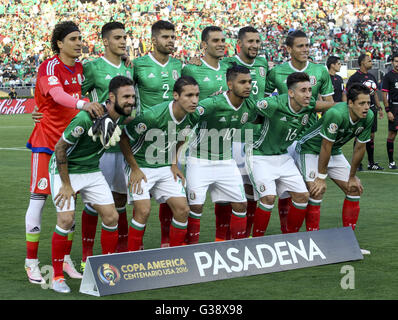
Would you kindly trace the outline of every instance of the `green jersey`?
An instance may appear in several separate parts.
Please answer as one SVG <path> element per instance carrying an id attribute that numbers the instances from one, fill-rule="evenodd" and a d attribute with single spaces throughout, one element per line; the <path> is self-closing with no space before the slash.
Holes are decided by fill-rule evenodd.
<path id="1" fill-rule="evenodd" d="M 220 60 L 218 68 L 214 68 L 206 63 L 203 59 L 201 59 L 202 65 L 199 66 L 191 64 L 185 65 L 182 71 L 182 75 L 187 76 L 191 76 L 198 82 L 200 91 L 199 97 L 199 101 L 207 98 L 220 91 L 224 91 L 228 90 L 226 79 L 226 70 L 228 69 L 229 65 Z"/>
<path id="2" fill-rule="evenodd" d="M 267 73 L 269 68 L 268 63 L 266 59 L 262 57 L 256 57 L 252 64 L 248 64 L 241 60 L 241 59 L 237 54 L 233 57 L 224 58 L 222 61 L 229 64 L 231 67 L 233 62 L 246 67 L 250 70 L 250 72 L 252 79 L 252 98 L 258 100 L 264 97 L 266 78 Z"/>
<path id="3" fill-rule="evenodd" d="M 312 95 L 316 101 L 318 99 L 318 95 L 325 96 L 330 96 L 334 94 L 334 89 L 331 80 L 330 76 L 327 69 L 324 65 L 316 64 L 308 62 L 305 68 L 301 70 L 298 70 L 292 66 L 291 62 L 289 61 L 276 66 L 270 70 L 267 76 L 265 88 L 265 94 L 270 95 L 274 92 L 275 88 L 279 94 L 287 93 L 288 91 L 286 83 L 287 77 L 291 74 L 295 72 L 304 72 L 309 75 L 312 88 Z"/>
<path id="4" fill-rule="evenodd" d="M 155 168 L 167 166 L 171 166 L 176 150 L 176 146 L 179 141 L 184 142 L 191 132 L 192 128 L 199 122 L 200 114 L 198 110 L 193 113 L 189 113 L 180 121 L 176 120 L 172 109 L 174 100 L 169 102 L 164 102 L 160 104 L 144 110 L 143 112 L 132 121 L 126 125 L 124 130 L 129 138 L 132 142 L 132 151 L 139 166 L 145 168 Z"/>
<path id="5" fill-rule="evenodd" d="M 190 137 L 189 154 L 193 157 L 211 160 L 228 160 L 232 158 L 231 154 L 232 142 L 244 142 L 245 132 L 245 126 L 250 122 L 255 120 L 256 116 L 256 103 L 254 99 L 250 98 L 245 99 L 241 106 L 235 108 L 231 103 L 226 92 L 222 94 L 208 98 L 199 102 L 198 110 L 201 115 L 200 120 L 196 129 L 196 135 Z"/>
<path id="6" fill-rule="evenodd" d="M 349 109 L 346 102 L 341 102 L 329 109 L 320 119 L 320 120 L 305 131 L 301 139 L 297 142 L 296 151 L 302 153 L 319 154 L 320 152 L 322 141 L 324 139 L 334 142 L 331 153 L 331 155 L 337 155 L 342 153 L 341 147 L 354 137 L 356 137 L 360 143 L 367 143 L 370 139 L 371 130 L 374 115 L 373 112 L 369 111 L 366 118 L 360 119 L 354 123 L 351 118 L 349 113 Z"/>
<path id="7" fill-rule="evenodd" d="M 165 101 L 169 101 L 173 100 L 173 89 L 175 81 L 181 76 L 182 65 L 181 61 L 171 57 L 169 59 L 164 65 L 160 64 L 150 53 L 146 55 L 138 58 L 133 61 L 134 69 L 134 79 L 138 93 L 138 97 L 140 110 L 143 110 L 161 103 Z"/>
<path id="8" fill-rule="evenodd" d="M 264 121 L 260 129 L 255 131 L 253 142 L 253 155 L 278 155 L 287 153 L 287 148 L 290 146 L 307 124 L 309 120 L 309 116 L 314 112 L 316 102 L 314 98 L 311 98 L 310 106 L 302 108 L 299 112 L 295 112 L 290 105 L 290 100 L 288 94 L 283 94 L 274 96 L 262 99 L 257 102 L 257 112 L 261 114 L 264 118 Z"/>
<path id="9" fill-rule="evenodd" d="M 62 135 L 62 139 L 72 145 L 67 149 L 68 171 L 72 174 L 80 174 L 100 171 L 99 166 L 99 161 L 105 150 L 99 139 L 94 142 L 88 134 L 88 130 L 92 127 L 93 122 L 88 112 L 85 111 L 81 111 L 74 117 Z M 56 165 L 55 152 L 51 158 L 49 166 L 51 173 L 59 173 Z"/>
<path id="10" fill-rule="evenodd" d="M 89 99 L 96 102 L 103 103 L 108 99 L 109 89 L 109 84 L 112 78 L 119 75 L 125 76 L 132 79 L 134 71 L 132 67 L 126 67 L 124 63 L 122 62 L 117 66 L 110 62 L 105 57 L 101 57 L 86 63 L 83 65 L 84 79 L 82 86 L 82 94 L 85 95 L 88 93 Z M 106 150 L 106 152 L 120 152 L 119 143 L 117 145 Z"/>

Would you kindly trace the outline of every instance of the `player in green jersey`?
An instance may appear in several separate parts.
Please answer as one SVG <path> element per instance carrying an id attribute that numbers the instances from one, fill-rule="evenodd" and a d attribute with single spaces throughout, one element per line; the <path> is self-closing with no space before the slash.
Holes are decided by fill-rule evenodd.
<path id="1" fill-rule="evenodd" d="M 310 209 L 317 212 L 312 216 L 316 218 L 309 222 L 315 230 L 319 229 L 320 205 L 326 189 L 326 179 L 328 175 L 346 195 L 342 214 L 343 226 L 351 226 L 354 230 L 359 214 L 359 202 L 363 189 L 359 179 L 355 175 L 366 149 L 366 143 L 370 140 L 371 130 L 373 122 L 373 113 L 369 111 L 370 107 L 370 90 L 363 84 L 355 83 L 347 91 L 347 102 L 340 103 L 329 109 L 318 122 L 306 130 L 297 144 L 296 150 L 299 154 L 299 160 L 298 165 L 306 182 L 311 197 L 314 201 Z M 342 153 L 341 147 L 353 138 L 357 139 L 351 163 L 351 167 Z M 299 218 L 288 216 L 288 224 L 298 231 L 303 221 Z"/>
<path id="2" fill-rule="evenodd" d="M 170 207 L 173 213 L 169 236 L 170 246 L 183 245 L 187 230 L 187 221 L 189 210 L 186 197 L 184 176 L 177 166 L 177 154 L 178 150 L 199 120 L 201 114 L 197 108 L 199 93 L 198 83 L 192 77 L 184 76 L 176 81 L 173 90 L 173 101 L 165 102 L 147 109 L 125 127 L 120 143 L 121 148 L 127 163 L 126 170 L 129 188 L 128 201 L 134 205 L 134 216 L 130 222 L 128 247 L 129 251 L 139 250 L 142 246 L 142 242 L 148 217 L 151 209 L 150 199 L 151 195 L 159 202 L 166 202 Z M 129 141 L 133 142 L 131 148 Z"/>
<path id="3" fill-rule="evenodd" d="M 279 95 L 288 91 L 286 84 L 286 80 L 289 75 L 294 72 L 306 72 L 310 77 L 312 88 L 312 95 L 316 101 L 320 95 L 322 100 L 326 101 L 330 103 L 329 107 L 334 106 L 333 97 L 334 91 L 330 77 L 326 66 L 309 62 L 309 40 L 306 34 L 302 30 L 297 30 L 289 33 L 286 39 L 286 47 L 291 59 L 287 62 L 281 64 L 271 69 L 267 75 L 265 90 L 265 95 L 271 95 L 276 89 Z M 286 232 L 286 221 L 289 204 L 289 199 L 283 195 L 279 197 L 278 206 L 282 232 Z M 307 127 L 317 121 L 317 116 L 314 112 L 309 119 Z M 293 155 L 294 151 L 295 143 L 289 148 L 289 152 Z M 297 136 L 297 139 L 301 137 Z"/>
<path id="4" fill-rule="evenodd" d="M 255 190 L 255 200 L 261 200 L 255 212 L 253 227 L 253 237 L 263 236 L 266 231 L 276 196 L 287 192 L 292 197 L 292 204 L 289 208 L 288 213 L 305 215 L 309 195 L 305 184 L 292 156 L 288 152 L 288 148 L 308 123 L 310 115 L 317 110 L 316 102 L 312 95 L 312 88 L 309 76 L 302 72 L 294 72 L 287 77 L 288 93 L 262 99 L 257 102 L 258 111 L 264 118 L 261 130 L 255 132 L 253 144 L 246 147 L 246 167 Z"/>
<path id="5" fill-rule="evenodd" d="M 127 36 L 125 31 L 125 27 L 122 23 L 113 21 L 105 24 L 101 30 L 101 34 L 105 51 L 104 56 L 88 62 L 84 64 L 84 81 L 82 87 L 82 95 L 88 94 L 90 101 L 96 101 L 103 104 L 108 98 L 109 86 L 111 79 L 118 75 L 122 75 L 132 79 L 133 75 L 133 68 L 127 66 L 123 63 L 122 58 L 126 53 L 126 42 Z M 127 250 L 128 224 L 126 210 L 126 189 L 123 169 L 124 161 L 123 156 L 118 145 L 107 149 L 100 161 L 100 168 L 111 189 L 117 210 L 119 214 L 119 221 L 118 225 L 119 239 L 117 251 L 122 252 Z M 82 255 L 81 270 L 84 270 L 85 263 L 87 256 L 92 255 L 98 219 L 98 213 L 87 203 L 82 213 Z"/>
<path id="6" fill-rule="evenodd" d="M 188 221 L 188 235 L 187 240 L 188 244 L 197 243 L 199 239 L 200 227 L 200 220 L 203 210 L 207 190 L 209 190 L 213 202 L 227 202 L 232 204 L 232 214 L 230 224 L 230 233 L 232 239 L 245 237 L 246 225 L 246 200 L 242 178 L 236 163 L 232 158 L 231 146 L 234 140 L 242 141 L 242 130 L 247 122 L 254 120 L 256 116 L 255 101 L 249 97 L 251 93 L 251 80 L 250 71 L 245 67 L 236 65 L 227 70 L 227 82 L 229 90 L 222 94 L 200 101 L 198 108 L 202 114 L 195 136 L 191 139 L 186 167 L 188 200 L 190 205 L 190 213 Z"/>
<path id="7" fill-rule="evenodd" d="M 75 116 L 56 145 L 49 167 L 52 197 L 57 211 L 57 223 L 52 239 L 52 264 L 54 269 L 53 290 L 63 293 L 71 292 L 65 281 L 62 268 L 64 255 L 67 248 L 68 233 L 74 222 L 76 193 L 80 193 L 84 203 L 90 203 L 94 209 L 98 212 L 102 219 L 101 245 L 103 254 L 115 252 L 118 239 L 118 214 L 115 207 L 111 191 L 99 167 L 100 158 L 104 152 L 105 148 L 98 138 L 95 142 L 88 133 L 94 122 L 88 112 L 82 111 Z M 110 118 L 116 122 L 121 115 L 129 115 L 135 103 L 135 94 L 132 80 L 122 76 L 116 76 L 109 84 L 109 99 L 105 105 Z"/>
<path id="8" fill-rule="evenodd" d="M 133 61 L 134 67 L 134 80 L 136 84 L 138 95 L 139 108 L 144 110 L 161 103 L 165 101 L 173 101 L 173 88 L 176 80 L 181 76 L 182 63 L 178 60 L 169 56 L 174 51 L 175 41 L 175 29 L 174 25 L 167 21 L 159 20 L 151 26 L 153 51 L 142 57 L 138 58 Z M 169 242 L 168 238 L 170 225 L 172 217 L 172 211 L 166 203 L 161 203 L 159 207 L 159 218 L 161 225 L 161 246 L 165 247 L 169 246 Z"/>
<path id="9" fill-rule="evenodd" d="M 190 64 L 185 65 L 182 71 L 183 76 L 184 75 L 192 76 L 198 82 L 200 90 L 200 95 L 199 99 L 202 100 L 212 95 L 228 90 L 225 77 L 226 77 L 226 71 L 229 66 L 222 61 L 219 60 L 224 56 L 225 44 L 225 37 L 221 28 L 214 26 L 209 26 L 202 31 L 201 40 L 202 40 L 201 45 L 204 51 L 204 56 L 200 59 L 201 63 L 200 65 Z"/>

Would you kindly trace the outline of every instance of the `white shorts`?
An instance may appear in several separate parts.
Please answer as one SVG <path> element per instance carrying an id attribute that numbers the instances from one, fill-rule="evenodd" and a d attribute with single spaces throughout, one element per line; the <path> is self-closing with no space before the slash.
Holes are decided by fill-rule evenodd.
<path id="1" fill-rule="evenodd" d="M 243 183 L 251 185 L 251 182 L 245 167 L 245 143 L 239 142 L 233 142 L 232 145 L 232 156 L 235 161 L 242 176 Z"/>
<path id="2" fill-rule="evenodd" d="M 346 159 L 343 154 L 331 156 L 328 164 L 327 171 L 330 178 L 347 182 L 349 180 L 350 168 L 351 168 L 349 163 Z M 311 182 L 314 181 L 318 174 L 318 163 L 319 155 L 301 153 L 299 156 L 298 166 L 303 176 L 305 181 Z"/>
<path id="3" fill-rule="evenodd" d="M 164 166 L 166 167 L 152 168 L 140 168 L 145 175 L 148 182 L 141 180 L 141 187 L 142 191 L 138 194 L 139 193 L 133 193 L 128 190 L 127 195 L 127 200 L 130 205 L 134 201 L 151 199 L 151 195 L 155 198 L 158 203 L 162 203 L 166 202 L 169 198 L 176 197 L 186 197 L 186 192 L 181 179 L 179 178 L 175 182 L 170 166 Z M 128 184 L 129 174 L 130 170 L 126 170 L 127 173 L 126 178 L 126 184 Z"/>
<path id="4" fill-rule="evenodd" d="M 292 157 L 288 154 L 282 154 L 284 155 L 260 156 L 255 155 L 246 161 L 246 168 L 248 172 L 254 188 L 254 199 L 258 200 L 262 197 L 270 195 L 280 195 L 290 191 L 292 192 L 303 193 L 308 191 L 299 170 L 296 166 Z"/>
<path id="5" fill-rule="evenodd" d="M 112 193 L 102 173 L 100 172 L 92 172 L 94 173 L 78 174 L 69 174 L 71 185 L 75 193 L 79 192 L 84 203 L 94 205 L 106 205 L 114 203 Z M 59 174 L 50 174 L 51 192 L 54 204 L 55 205 L 54 197 L 58 194 L 62 184 L 61 179 Z M 69 210 L 64 204 L 63 210 L 56 206 L 57 212 L 75 211 L 75 200 L 71 198 Z"/>
<path id="6" fill-rule="evenodd" d="M 188 157 L 186 167 L 187 192 L 189 204 L 192 205 L 205 203 L 207 190 L 209 190 L 211 196 L 212 202 L 246 202 L 246 199 L 243 184 L 242 177 L 236 164 L 235 160 L 217 160 L 213 161 L 204 159 L 200 159 L 192 157 Z"/>
<path id="7" fill-rule="evenodd" d="M 99 164 L 99 166 L 107 182 L 111 189 L 111 191 L 116 192 L 122 194 L 127 194 L 127 189 L 124 170 L 125 166 L 124 157 L 121 152 L 105 152 L 101 158 Z"/>

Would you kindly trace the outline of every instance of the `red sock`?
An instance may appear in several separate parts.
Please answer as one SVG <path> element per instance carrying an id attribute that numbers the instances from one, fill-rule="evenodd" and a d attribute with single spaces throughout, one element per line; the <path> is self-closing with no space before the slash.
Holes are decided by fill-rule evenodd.
<path id="1" fill-rule="evenodd" d="M 289 207 L 291 204 L 291 198 L 287 198 L 283 199 L 279 198 L 278 203 L 278 213 L 279 211 L 280 224 L 282 233 L 287 233 L 287 219 Z"/>
<path id="2" fill-rule="evenodd" d="M 37 259 L 37 256 L 39 244 L 39 237 L 37 237 L 37 241 L 30 241 L 26 241 L 26 245 L 27 253 L 26 258 L 29 259 Z M 31 240 L 33 240 L 32 237 L 36 235 L 34 234 L 29 234 Z M 37 235 L 40 236 L 40 234 Z M 27 236 L 28 238 L 28 235 Z"/>
<path id="3" fill-rule="evenodd" d="M 118 229 L 118 241 L 117 245 L 116 252 L 125 252 L 129 249 L 127 249 L 128 243 L 128 225 L 126 209 L 125 207 L 121 208 L 117 208 L 118 214 L 119 212 Z"/>
<path id="4" fill-rule="evenodd" d="M 290 205 L 288 213 L 287 224 L 287 232 L 290 233 L 298 232 L 300 229 L 304 221 L 306 215 L 307 207 L 307 203 L 303 204 L 299 204 L 292 201 L 292 205 Z"/>
<path id="5" fill-rule="evenodd" d="M 306 230 L 309 231 L 315 231 L 319 230 L 320 218 L 320 207 L 322 200 L 318 200 L 310 199 L 307 207 L 306 218 L 305 216 L 306 226 Z"/>
<path id="6" fill-rule="evenodd" d="M 216 241 L 223 241 L 227 239 L 227 233 L 230 227 L 230 220 L 232 209 L 231 205 L 229 204 L 223 204 L 215 203 L 215 207 L 216 223 Z"/>
<path id="7" fill-rule="evenodd" d="M 360 206 L 359 203 L 360 197 L 358 196 L 346 196 L 343 205 L 342 218 L 344 227 L 351 226 L 354 231 L 356 226 L 360 210 Z"/>
<path id="8" fill-rule="evenodd" d="M 141 224 L 132 219 L 129 227 L 128 240 L 128 251 L 136 251 L 140 250 L 143 242 L 143 238 L 145 231 L 145 224 Z"/>
<path id="9" fill-rule="evenodd" d="M 65 255 L 70 255 L 72 247 L 73 240 L 74 236 L 75 229 L 75 225 L 74 223 L 68 234 L 67 240 L 67 244 L 66 248 Z"/>
<path id="10" fill-rule="evenodd" d="M 199 243 L 200 231 L 200 223 L 201 215 L 203 214 L 198 214 L 191 211 L 188 218 L 188 222 L 186 240 L 185 242 L 188 244 L 195 244 Z"/>
<path id="11" fill-rule="evenodd" d="M 168 205 L 167 203 L 161 203 L 159 207 L 159 218 L 161 226 L 161 247 L 167 247 L 169 244 L 169 240 L 170 226 L 173 215 L 172 211 Z"/>
<path id="12" fill-rule="evenodd" d="M 241 239 L 246 237 L 246 231 L 247 221 L 246 212 L 242 213 L 238 213 L 232 210 L 232 212 L 230 220 L 230 238 L 233 239 Z"/>
<path id="13" fill-rule="evenodd" d="M 67 246 L 67 239 L 69 230 L 64 230 L 56 225 L 56 227 L 52 237 L 52 264 L 54 272 L 53 274 L 53 278 L 64 277 L 63 271 L 63 267 L 64 257 L 66 252 Z"/>
<path id="14" fill-rule="evenodd" d="M 93 255 L 93 249 L 96 232 L 97 225 L 98 219 L 98 214 L 92 209 L 85 206 L 85 207 L 82 213 L 82 224 L 81 228 L 82 236 L 82 261 L 86 261 L 87 257 Z"/>
<path id="15" fill-rule="evenodd" d="M 254 221 L 254 217 L 257 205 L 257 201 L 247 199 L 247 215 L 246 213 L 247 218 L 246 235 L 246 237 L 249 237 L 251 235 L 253 223 Z"/>
<path id="16" fill-rule="evenodd" d="M 183 223 L 176 221 L 173 217 L 172 222 L 170 228 L 170 236 L 169 234 L 170 242 L 170 247 L 180 246 L 184 244 L 184 241 L 186 237 L 187 232 L 187 228 L 188 222 L 184 223 Z"/>
<path id="17" fill-rule="evenodd" d="M 253 237 L 265 236 L 264 235 L 268 225 L 273 207 L 273 205 L 267 205 L 263 204 L 260 200 L 259 205 L 256 209 L 254 218 L 253 227 Z"/>
<path id="18" fill-rule="evenodd" d="M 102 254 L 108 254 L 115 253 L 117 244 L 118 242 L 118 226 L 111 227 L 107 226 L 102 223 L 101 236 L 101 240 Z"/>

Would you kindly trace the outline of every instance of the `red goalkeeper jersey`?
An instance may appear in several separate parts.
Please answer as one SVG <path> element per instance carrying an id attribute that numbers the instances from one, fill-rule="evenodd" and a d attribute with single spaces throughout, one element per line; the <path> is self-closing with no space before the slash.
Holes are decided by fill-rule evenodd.
<path id="1" fill-rule="evenodd" d="M 80 110 L 65 107 L 55 102 L 49 93 L 50 90 L 55 87 L 62 87 L 65 92 L 78 99 L 81 99 L 81 87 L 83 80 L 83 67 L 81 63 L 77 61 L 74 66 L 66 66 L 59 58 L 57 54 L 55 56 L 46 60 L 39 66 L 36 83 L 35 92 L 35 101 L 38 108 L 38 112 L 43 113 L 43 117 L 38 124 L 36 123 L 26 146 L 34 152 L 45 152 L 51 154 L 53 153 L 55 145 L 72 119 Z"/>

